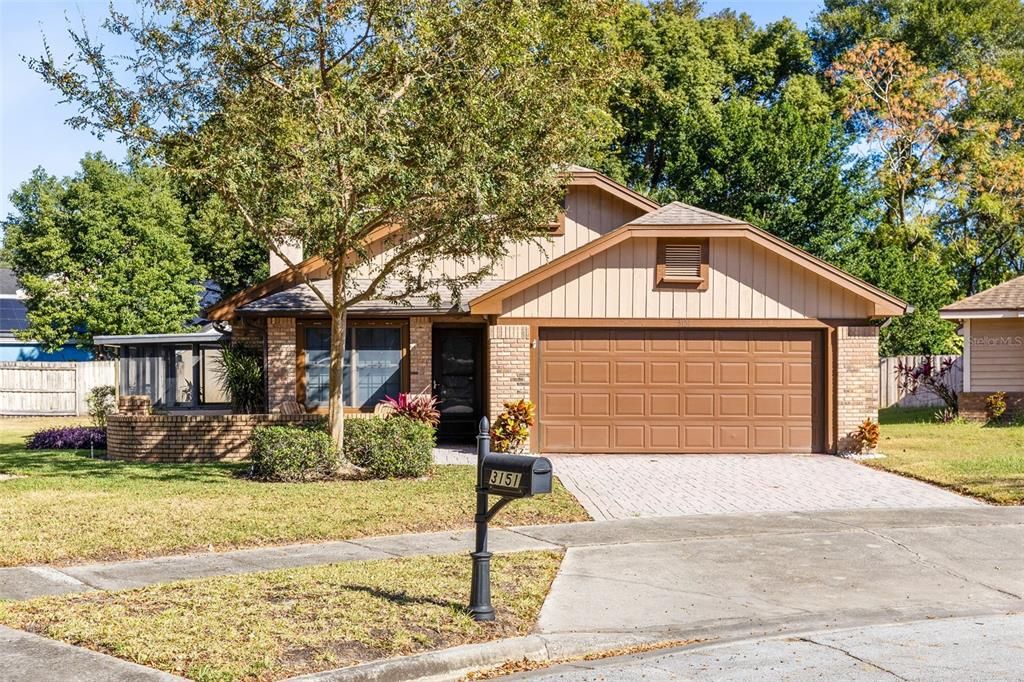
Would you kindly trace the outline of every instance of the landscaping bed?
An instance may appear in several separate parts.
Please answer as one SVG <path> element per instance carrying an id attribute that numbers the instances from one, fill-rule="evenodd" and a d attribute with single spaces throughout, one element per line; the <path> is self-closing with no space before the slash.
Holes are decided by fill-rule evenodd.
<path id="1" fill-rule="evenodd" d="M 16 477 L 0 481 L 0 515 L 5 530 L 0 536 L 0 566 L 46 563 L 66 564 L 100 560 L 115 560 L 177 553 L 464 528 L 471 528 L 475 501 L 475 468 L 468 466 L 438 466 L 427 478 L 303 483 L 269 483 L 245 479 L 246 464 L 147 464 L 90 459 L 88 451 L 26 450 L 23 438 L 42 427 L 75 422 L 33 419 L 0 419 L 0 474 Z M 552 494 L 511 504 L 498 519 L 501 525 L 538 524 L 588 520 L 586 512 L 563 487 L 557 483 Z"/>
<path id="2" fill-rule="evenodd" d="M 889 408 L 880 411 L 881 439 L 878 450 L 886 457 L 864 461 L 867 465 L 929 482 L 994 503 L 1015 505 L 1024 504 L 1024 425 L 990 425 L 978 422 L 937 423 L 934 418 L 937 408 Z"/>
<path id="3" fill-rule="evenodd" d="M 395 656 L 530 633 L 562 558 L 557 552 L 523 552 L 493 558 L 492 598 L 497 614 L 496 623 L 478 624 L 465 611 L 472 564 L 466 555 L 369 561 L 180 582 L 118 592 L 97 592 L 0 604 L 0 623 L 205 682 L 235 680 L 270 680 Z"/>

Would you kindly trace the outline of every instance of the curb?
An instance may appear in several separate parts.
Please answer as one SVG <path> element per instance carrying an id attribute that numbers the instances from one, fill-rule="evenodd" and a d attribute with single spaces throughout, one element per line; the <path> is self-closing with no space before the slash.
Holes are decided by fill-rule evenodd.
<path id="1" fill-rule="evenodd" d="M 638 635 L 534 635 L 472 644 L 373 662 L 291 678 L 287 682 L 404 682 L 410 680 L 421 680 L 425 682 L 439 682 L 458 679 L 471 671 L 497 666 L 510 661 L 527 660 L 537 662 L 556 662 L 564 658 L 670 639 L 662 634 Z"/>

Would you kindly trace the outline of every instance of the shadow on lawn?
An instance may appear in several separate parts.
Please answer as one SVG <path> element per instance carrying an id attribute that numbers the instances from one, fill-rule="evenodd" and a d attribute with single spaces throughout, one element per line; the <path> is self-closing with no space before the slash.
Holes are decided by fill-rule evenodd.
<path id="1" fill-rule="evenodd" d="M 238 471 L 248 469 L 248 464 L 207 463 L 203 464 L 141 463 L 106 460 L 104 450 L 96 450 L 92 458 L 89 450 L 27 450 L 23 445 L 3 444 L 0 448 L 0 471 L 27 475 L 32 478 L 47 477 L 64 477 L 133 480 L 148 480 L 162 482 L 198 482 L 215 483 L 233 479 Z"/>
<path id="2" fill-rule="evenodd" d="M 942 408 L 932 407 L 906 408 L 893 407 L 879 409 L 879 423 L 881 426 L 901 424 L 912 424 L 923 423 L 936 424 L 935 415 Z"/>
<path id="3" fill-rule="evenodd" d="M 468 610 L 466 604 L 438 598 L 422 596 L 411 596 L 404 592 L 393 591 L 357 584 L 340 584 L 338 589 L 363 592 L 376 598 L 402 606 L 413 604 L 424 605 L 432 605 L 462 611 Z"/>

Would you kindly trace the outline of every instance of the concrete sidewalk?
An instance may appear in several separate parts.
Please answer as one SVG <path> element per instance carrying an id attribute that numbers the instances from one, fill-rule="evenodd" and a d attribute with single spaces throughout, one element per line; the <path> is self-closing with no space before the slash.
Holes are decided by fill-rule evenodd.
<path id="1" fill-rule="evenodd" d="M 182 678 L 112 657 L 24 632 L 0 626 L 0 682 L 186 682 Z"/>
<path id="2" fill-rule="evenodd" d="M 1024 615 L 997 616 L 937 620 L 834 631 L 688 647 L 682 649 L 569 664 L 517 675 L 505 679 L 569 682 L 600 680 L 696 680 L 747 681 L 765 679 L 783 679 L 795 682 L 818 680 L 910 680 L 926 682 L 981 680 L 1024 680 Z"/>
<path id="3" fill-rule="evenodd" d="M 725 558 L 731 564 L 739 557 L 751 558 L 766 537 L 822 533 L 870 533 L 872 528 L 966 528 L 978 526 L 1013 526 L 1024 529 L 1024 507 L 982 507 L 951 509 L 865 510 L 772 514 L 738 514 L 665 518 L 650 518 L 494 529 L 491 534 L 491 550 L 501 552 L 547 549 L 607 547 L 612 560 L 617 552 L 613 548 L 641 544 L 681 542 L 712 538 L 731 539 L 733 556 Z M 473 532 L 466 530 L 360 539 L 164 557 L 125 562 L 89 564 L 65 567 L 33 566 L 0 569 L 0 599 L 23 599 L 99 589 L 121 590 L 171 581 L 351 561 L 470 552 Z M 563 573 L 577 561 L 569 554 Z M 636 549 L 622 549 L 622 555 L 628 558 Z"/>

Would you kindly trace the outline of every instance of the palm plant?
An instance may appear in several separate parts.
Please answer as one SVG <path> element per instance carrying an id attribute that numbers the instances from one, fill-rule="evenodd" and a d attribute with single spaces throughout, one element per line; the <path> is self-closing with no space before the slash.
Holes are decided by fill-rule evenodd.
<path id="1" fill-rule="evenodd" d="M 259 350 L 237 343 L 225 345 L 222 349 L 222 364 L 218 371 L 219 378 L 231 397 L 233 409 L 240 413 L 257 413 L 263 411 L 265 402 L 265 391 L 262 354 Z"/>

